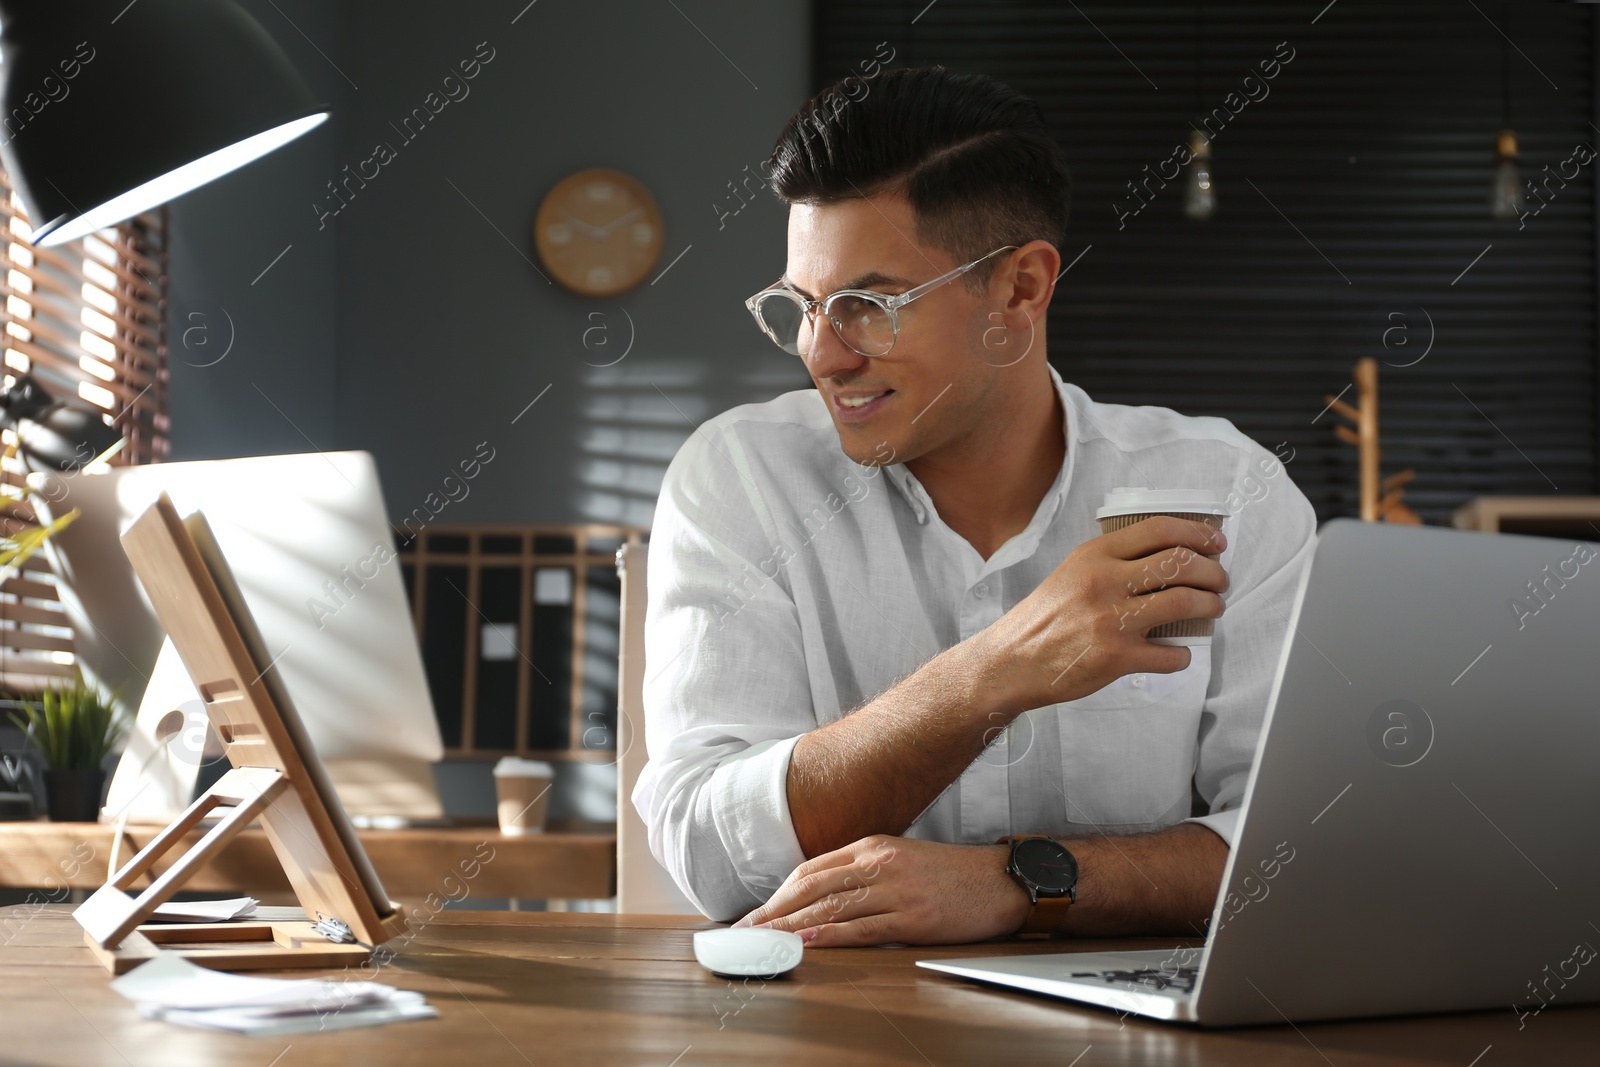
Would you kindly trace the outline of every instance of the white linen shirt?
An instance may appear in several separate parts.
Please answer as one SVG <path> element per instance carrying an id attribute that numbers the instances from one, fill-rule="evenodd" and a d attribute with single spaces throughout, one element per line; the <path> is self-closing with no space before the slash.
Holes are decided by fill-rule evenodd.
<path id="1" fill-rule="evenodd" d="M 800 736 L 864 706 L 941 651 L 984 630 L 1037 586 L 1078 544 L 1101 534 L 1093 513 L 1113 487 L 1208 489 L 1224 495 L 1231 509 L 1221 561 L 1232 581 L 1211 647 L 1193 646 L 1191 664 L 1181 672 L 1128 674 L 1086 697 L 1025 712 L 998 736 L 904 833 L 909 837 L 960 843 L 991 843 L 1005 834 L 1044 833 L 1060 837 L 1153 830 L 1186 820 L 1197 794 L 1203 822 L 1230 843 L 1298 585 L 1315 543 L 1315 513 L 1277 457 L 1219 417 L 1187 417 L 1167 408 L 1097 403 L 1049 369 L 1065 411 L 1065 460 L 1029 523 L 986 560 L 940 519 L 927 492 L 903 464 L 864 468 L 845 455 L 822 396 L 812 388 L 729 410 L 701 425 L 668 465 L 654 517 L 647 582 L 644 707 L 648 760 L 632 794 L 655 856 L 706 916 L 729 921 L 763 903 L 804 857 L 787 806 L 789 756 Z"/>

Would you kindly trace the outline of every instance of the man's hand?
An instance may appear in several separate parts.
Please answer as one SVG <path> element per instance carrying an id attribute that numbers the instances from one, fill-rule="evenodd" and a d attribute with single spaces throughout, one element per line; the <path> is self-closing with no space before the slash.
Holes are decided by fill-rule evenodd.
<path id="1" fill-rule="evenodd" d="M 887 943 L 928 944 L 964 943 L 1013 934 L 1026 919 L 1030 906 L 1026 892 L 1006 873 L 1010 846 L 957 845 L 875 834 L 799 865 L 765 905 L 733 924 L 737 926 L 763 925 L 799 933 L 811 947 L 848 947 Z"/>
<path id="2" fill-rule="evenodd" d="M 991 679 L 1005 688 L 1010 704 L 1024 711 L 1086 696 L 1124 675 L 1138 672 L 1171 673 L 1187 668 L 1191 654 L 1187 647 L 1152 644 L 1144 636 L 1154 626 L 1177 620 L 1220 617 L 1225 606 L 1220 594 L 1230 587 L 1224 569 L 1208 554 L 1220 554 L 1225 547 L 1224 535 L 1203 523 L 1169 516 L 1155 516 L 1080 544 L 1033 591 L 977 637 L 991 653 Z"/>
<path id="3" fill-rule="evenodd" d="M 768 902 L 733 925 L 763 925 L 799 933 L 811 947 L 847 947 L 887 943 L 956 944 L 1012 935 L 1030 913 L 1027 894 L 1006 872 L 1010 845 L 956 845 L 875 834 L 799 865 Z M 1229 852 L 1228 844 L 1208 827 L 1186 822 L 1148 833 L 1112 837 L 1104 834 L 1064 839 L 1080 865 L 1076 897 L 1059 932 L 1071 936 L 1204 935 Z"/>

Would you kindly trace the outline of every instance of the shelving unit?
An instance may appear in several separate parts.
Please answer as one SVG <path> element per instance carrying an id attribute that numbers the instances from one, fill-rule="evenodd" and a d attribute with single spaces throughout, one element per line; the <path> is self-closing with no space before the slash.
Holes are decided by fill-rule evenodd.
<path id="1" fill-rule="evenodd" d="M 397 530 L 402 572 L 448 757 L 516 755 L 537 759 L 611 761 L 616 749 L 617 659 L 620 595 L 615 556 L 622 544 L 644 544 L 648 532 L 638 527 L 592 524 L 571 526 L 466 525 L 430 526 L 413 536 Z"/>

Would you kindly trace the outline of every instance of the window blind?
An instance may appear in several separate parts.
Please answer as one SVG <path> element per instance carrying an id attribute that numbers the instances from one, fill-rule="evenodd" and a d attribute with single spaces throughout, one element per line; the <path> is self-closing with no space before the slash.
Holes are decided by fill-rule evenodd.
<path id="1" fill-rule="evenodd" d="M 109 461 L 117 465 L 160 461 L 168 452 L 166 343 L 165 338 L 165 214 L 156 211 L 73 242 L 50 248 L 33 248 L 26 243 L 31 230 L 24 207 L 4 174 L 0 172 L 0 217 L 6 229 L 0 247 L 0 291 L 4 297 L 3 385 L 9 388 L 20 374 L 29 373 L 55 397 L 101 411 L 107 422 L 121 430 L 124 444 Z M 0 584 L 0 689 L 29 692 L 76 671 L 72 633 L 57 597 L 54 577 L 42 555 L 35 555 Z M 0 518 L 11 536 L 36 522 L 31 508 L 13 505 Z M 12 486 L 24 485 L 25 468 L 13 457 L 0 472 L 0 479 Z M 7 446 L 16 440 L 9 428 L 0 435 Z"/>
<path id="2" fill-rule="evenodd" d="M 1322 519 L 1359 513 L 1356 450 L 1335 439 L 1323 396 L 1342 392 L 1359 357 L 1378 357 L 1382 474 L 1415 468 L 1404 502 L 1433 524 L 1476 495 L 1592 494 L 1600 489 L 1600 376 L 1597 372 L 1595 169 L 1574 146 L 1600 146 L 1595 120 L 1596 13 L 1592 5 L 1416 2 L 1060 4 L 1035 1 L 817 0 L 814 77 L 818 88 L 854 72 L 886 41 L 897 51 L 890 67 L 936 65 L 995 76 L 1039 102 L 1071 163 L 1075 186 L 1063 268 L 1048 320 L 1049 359 L 1098 401 L 1169 406 L 1188 414 L 1222 416 L 1281 456 Z M 1218 213 L 1202 224 L 1183 217 L 1181 180 L 1145 184 L 1204 117 L 1211 116 Z M 1519 134 L 1522 178 L 1540 180 L 1529 218 L 1497 223 L 1487 211 L 1497 132 L 1507 123 Z M 1280 63 L 1263 94 L 1260 63 Z"/>

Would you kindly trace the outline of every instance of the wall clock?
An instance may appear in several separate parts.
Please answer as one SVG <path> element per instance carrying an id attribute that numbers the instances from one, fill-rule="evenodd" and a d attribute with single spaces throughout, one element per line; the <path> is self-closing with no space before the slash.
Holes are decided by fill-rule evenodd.
<path id="1" fill-rule="evenodd" d="M 533 243 L 540 262 L 553 279 L 577 294 L 593 297 L 613 296 L 634 287 L 650 272 L 660 257 L 664 237 L 661 215 L 652 196 L 641 182 L 617 170 L 593 168 L 576 172 L 558 182 L 539 204 L 533 227 Z"/>

